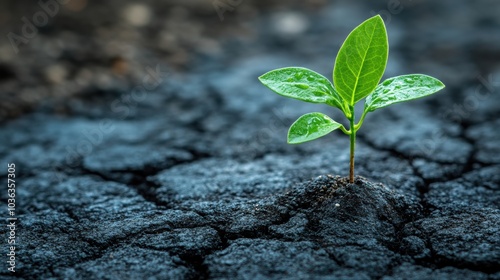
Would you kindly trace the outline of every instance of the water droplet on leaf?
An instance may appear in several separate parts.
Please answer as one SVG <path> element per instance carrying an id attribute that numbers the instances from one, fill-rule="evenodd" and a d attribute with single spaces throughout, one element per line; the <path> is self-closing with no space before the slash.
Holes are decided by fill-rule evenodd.
<path id="1" fill-rule="evenodd" d="M 296 84 L 295 86 L 301 89 L 305 89 L 304 90 L 309 88 L 310 87 L 306 84 Z"/>
<path id="2" fill-rule="evenodd" d="M 415 81 L 411 78 L 405 78 L 404 81 L 409 84 L 413 84 Z"/>
<path id="3" fill-rule="evenodd" d="M 394 80 L 387 80 L 383 82 L 383 85 L 386 86 L 390 85 L 393 81 Z"/>

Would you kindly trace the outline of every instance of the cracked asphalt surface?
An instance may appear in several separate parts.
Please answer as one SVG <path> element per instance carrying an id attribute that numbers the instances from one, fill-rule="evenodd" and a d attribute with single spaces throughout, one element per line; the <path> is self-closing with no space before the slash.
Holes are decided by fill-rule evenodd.
<path id="1" fill-rule="evenodd" d="M 489 6 L 458 1 L 411 6 L 387 22 L 391 49 L 386 77 L 419 71 L 440 78 L 448 88 L 428 99 L 397 105 L 369 114 L 357 137 L 356 184 L 347 184 L 344 177 L 348 174 L 348 139 L 339 132 L 307 144 L 292 146 L 285 144 L 287 127 L 304 112 L 321 111 L 342 122 L 341 113 L 326 107 L 286 99 L 268 91 L 255 77 L 273 68 L 295 65 L 309 67 L 329 77 L 338 45 L 353 26 L 369 16 L 365 8 L 340 1 L 339 6 L 326 4 L 320 9 L 299 14 L 287 9 L 278 17 L 271 12 L 249 22 L 254 37 L 241 41 L 220 37 L 221 51 L 211 55 L 199 54 L 181 72 L 170 68 L 170 63 L 160 64 L 169 74 L 160 85 L 132 103 L 119 103 L 132 89 L 118 90 L 119 80 L 106 89 L 99 88 L 69 97 L 61 110 L 57 101 L 39 104 L 1 123 L 0 163 L 15 162 L 17 175 L 18 259 L 15 276 L 4 269 L 0 271 L 2 279 L 424 279 L 500 279 L 500 130 L 500 88 L 499 37 L 490 35 L 500 26 L 500 21 L 491 10 L 500 9 L 496 1 Z M 299 18 L 308 32 L 283 34 L 283 17 Z M 457 13 L 467 8 L 467 17 L 458 19 Z M 465 22 L 467 27 L 455 27 L 457 22 Z M 15 69 L 15 64 L 6 63 L 3 67 Z M 1 168 L 0 175 L 6 177 L 7 168 Z M 7 229 L 1 226 L 0 233 L 6 237 Z M 2 191 L 0 198 L 5 202 L 7 193 Z"/>

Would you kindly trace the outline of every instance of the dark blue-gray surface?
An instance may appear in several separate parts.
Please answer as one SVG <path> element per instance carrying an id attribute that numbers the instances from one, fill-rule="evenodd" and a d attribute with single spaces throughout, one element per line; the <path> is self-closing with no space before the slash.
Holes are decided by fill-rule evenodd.
<path id="1" fill-rule="evenodd" d="M 302 13 L 291 10 L 259 17 L 246 26 L 255 33 L 244 41 L 221 38 L 222 52 L 212 56 L 199 55 L 184 74 L 173 73 L 144 99 L 131 105 L 127 119 L 110 106 L 121 97 L 118 91 L 90 91 L 67 102 L 62 114 L 55 105 L 44 104 L 30 113 L 1 124 L 0 163 L 15 162 L 20 176 L 17 189 L 19 228 L 18 271 L 14 277 L 2 269 L 2 278 L 47 279 L 438 279 L 500 279 L 500 133 L 499 129 L 500 91 L 499 37 L 493 34 L 499 30 L 498 2 L 472 4 L 465 1 L 443 1 L 448 4 L 402 1 L 406 8 L 387 22 L 391 47 L 387 76 L 421 71 L 439 78 L 447 85 L 447 89 L 428 99 L 393 106 L 370 114 L 359 132 L 356 161 L 357 182 L 351 186 L 335 175 L 348 175 L 348 139 L 339 132 L 313 142 L 298 146 L 286 145 L 286 127 L 302 114 L 311 111 L 321 111 L 342 122 L 341 113 L 330 108 L 288 100 L 269 91 L 256 78 L 267 70 L 292 65 L 309 67 L 329 77 L 339 45 L 351 28 L 370 16 L 369 12 L 387 8 L 384 3 L 373 7 L 357 6 L 345 1 Z M 103 119 L 108 119 L 112 129 L 99 130 Z M 286 25 L 291 20 L 297 25 L 290 31 Z M 6 168 L 1 168 L 0 173 L 5 178 Z M 5 236 L 6 228 L 1 226 L 0 233 Z M 493 81 L 488 87 L 482 81 Z"/>

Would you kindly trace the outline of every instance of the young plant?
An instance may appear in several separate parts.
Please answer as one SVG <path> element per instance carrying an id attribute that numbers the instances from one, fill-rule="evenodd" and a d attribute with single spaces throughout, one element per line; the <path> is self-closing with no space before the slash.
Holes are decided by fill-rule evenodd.
<path id="1" fill-rule="evenodd" d="M 392 77 L 379 84 L 379 82 L 385 71 L 388 55 L 388 42 L 386 29 L 382 18 L 378 15 L 365 21 L 353 30 L 348 36 L 341 47 L 336 58 L 333 73 L 333 79 L 334 85 L 325 77 L 309 69 L 297 67 L 292 67 L 277 69 L 262 75 L 259 79 L 264 85 L 279 95 L 313 103 L 322 103 L 340 109 L 349 120 L 349 131 L 341 124 L 333 120 L 326 115 L 318 112 L 305 114 L 292 124 L 288 132 L 288 144 L 297 144 L 313 140 L 326 135 L 335 130 L 339 129 L 350 137 L 350 182 L 354 183 L 354 161 L 356 133 L 359 129 L 368 113 L 392 104 L 420 98 L 434 93 L 444 88 L 444 84 L 435 78 L 421 74 L 412 74 Z M 365 98 L 364 109 L 358 123 L 355 123 L 355 115 L 354 110 L 355 104 Z"/>

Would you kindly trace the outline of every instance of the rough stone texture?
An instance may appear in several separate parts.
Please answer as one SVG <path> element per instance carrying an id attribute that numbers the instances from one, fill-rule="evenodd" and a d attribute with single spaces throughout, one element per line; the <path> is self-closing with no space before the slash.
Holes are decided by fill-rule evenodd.
<path id="1" fill-rule="evenodd" d="M 15 162 L 17 175 L 18 259 L 16 276 L 0 270 L 1 279 L 411 279 L 500 279 L 500 168 L 499 91 L 498 36 L 493 36 L 500 26 L 497 2 L 483 5 L 461 0 L 414 5 L 404 1 L 404 10 L 386 19 L 392 48 L 386 76 L 415 72 L 427 73 L 443 80 L 448 89 L 428 99 L 397 105 L 369 114 L 358 135 L 355 184 L 348 184 L 343 176 L 348 174 L 348 139 L 340 132 L 304 145 L 290 146 L 285 142 L 287 127 L 304 112 L 315 111 L 329 112 L 335 120 L 343 121 L 341 112 L 323 106 L 289 100 L 269 92 L 255 78 L 270 69 L 293 65 L 307 66 L 329 77 L 334 53 L 351 28 L 376 11 L 387 8 L 387 2 L 364 4 L 343 1 L 333 4 L 314 1 L 294 10 L 273 1 L 246 2 L 232 13 L 226 12 L 227 19 L 244 10 L 256 17 L 234 19 L 252 32 L 237 24 L 231 27 L 247 35 L 243 40 L 217 36 L 220 52 L 209 53 L 198 50 L 188 63 L 182 59 L 186 43 L 203 46 L 220 31 L 209 22 L 218 19 L 216 13 L 192 6 L 174 8 L 166 27 L 156 30 L 128 28 L 112 45 L 133 41 L 126 59 L 134 70 L 169 54 L 164 66 L 184 65 L 184 72 L 171 71 L 169 78 L 139 101 L 114 111 L 112 104 L 131 93 L 124 76 L 112 76 L 101 64 L 108 63 L 114 54 L 94 40 L 106 42 L 106 31 L 85 45 L 81 35 L 74 37 L 53 26 L 53 33 L 43 31 L 28 49 L 48 43 L 40 50 L 52 50 L 51 56 L 37 62 L 46 66 L 55 60 L 68 61 L 63 67 L 74 76 L 60 74 L 60 66 L 46 70 L 49 80 L 70 83 L 74 78 L 84 82 L 71 97 L 36 102 L 19 110 L 27 113 L 0 124 L 0 163 Z M 27 54 L 0 64 L 0 89 L 23 94 L 37 83 L 43 93 L 50 86 L 35 73 L 46 73 L 37 67 L 24 67 L 36 61 Z M 100 22 L 90 22 L 75 29 L 96 30 Z M 487 80 L 492 74 L 493 82 L 486 87 L 475 72 Z M 7 168 L 1 167 L 0 176 L 5 179 Z M 0 199 L 6 202 L 7 192 L 1 192 Z M 0 227 L 0 234 L 7 235 L 7 227 Z M 88 5 L 91 12 L 103 11 Z M 120 28 L 111 24 L 110 33 Z M 180 4 L 174 1 L 162 9 Z M 63 44 L 56 48 L 55 37 Z"/>

